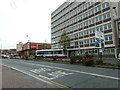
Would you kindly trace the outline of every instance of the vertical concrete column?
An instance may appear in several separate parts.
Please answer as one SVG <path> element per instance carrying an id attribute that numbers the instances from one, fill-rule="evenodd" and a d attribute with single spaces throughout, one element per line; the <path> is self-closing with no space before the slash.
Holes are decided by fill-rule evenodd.
<path id="1" fill-rule="evenodd" d="M 118 57 L 119 47 L 119 42 L 118 31 L 118 27 L 117 20 L 113 19 L 113 34 L 114 38 L 113 36 L 115 48 L 115 57 L 117 58 Z"/>

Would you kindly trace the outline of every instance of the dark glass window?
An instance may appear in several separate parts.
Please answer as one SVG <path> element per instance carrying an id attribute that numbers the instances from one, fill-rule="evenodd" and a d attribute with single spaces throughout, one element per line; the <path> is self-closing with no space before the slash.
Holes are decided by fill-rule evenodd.
<path id="1" fill-rule="evenodd" d="M 62 51 L 53 51 L 54 54 L 62 54 Z M 51 52 L 50 54 L 52 54 Z"/>
<path id="2" fill-rule="evenodd" d="M 110 42 L 112 39 L 112 35 L 110 35 L 109 38 Z"/>
<path id="3" fill-rule="evenodd" d="M 115 50 L 113 49 L 111 49 L 111 53 L 115 53 Z"/>
<path id="4" fill-rule="evenodd" d="M 118 25 L 119 31 L 120 29 L 120 22 Z"/>
<path id="5" fill-rule="evenodd" d="M 111 27 L 111 23 L 109 23 L 108 26 L 109 29 L 113 28 Z"/>
<path id="6" fill-rule="evenodd" d="M 105 24 L 104 27 L 105 31 L 107 28 L 107 24 Z"/>

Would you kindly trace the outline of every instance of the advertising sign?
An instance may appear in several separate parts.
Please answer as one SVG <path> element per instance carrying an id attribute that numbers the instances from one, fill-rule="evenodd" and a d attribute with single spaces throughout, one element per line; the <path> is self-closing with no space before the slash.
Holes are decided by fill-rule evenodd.
<path id="1" fill-rule="evenodd" d="M 30 48 L 33 49 L 37 49 L 37 45 L 31 45 Z"/>

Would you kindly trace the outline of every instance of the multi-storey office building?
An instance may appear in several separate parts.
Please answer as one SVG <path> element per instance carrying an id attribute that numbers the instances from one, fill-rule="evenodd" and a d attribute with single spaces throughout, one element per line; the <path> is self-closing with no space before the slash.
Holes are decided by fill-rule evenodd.
<path id="1" fill-rule="evenodd" d="M 116 20 L 116 16 L 120 16 L 120 11 L 117 9 L 120 8 L 120 1 L 116 2 L 112 2 L 104 0 L 84 0 L 80 1 L 75 0 L 74 2 L 73 0 L 64 3 L 57 9 L 51 14 L 51 34 L 52 48 L 62 48 L 62 46 L 60 46 L 58 42 L 59 42 L 61 34 L 65 31 L 68 36 L 69 36 L 70 40 L 70 47 L 67 49 L 69 53 L 69 56 L 73 51 L 75 54 L 76 55 L 83 54 L 86 52 L 90 53 L 91 54 L 97 54 L 98 52 L 95 46 L 95 30 L 102 31 L 104 32 L 105 41 L 104 45 L 105 44 L 104 48 L 103 53 L 105 57 L 117 57 L 119 50 L 119 37 L 120 39 L 118 32 L 118 20 Z"/>

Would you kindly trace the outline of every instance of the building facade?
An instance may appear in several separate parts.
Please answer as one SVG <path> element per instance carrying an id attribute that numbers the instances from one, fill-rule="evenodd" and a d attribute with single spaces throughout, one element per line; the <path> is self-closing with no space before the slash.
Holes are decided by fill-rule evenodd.
<path id="1" fill-rule="evenodd" d="M 22 45 L 22 50 L 21 50 L 18 52 L 20 57 L 24 58 L 27 57 L 35 57 L 35 52 L 36 50 L 47 49 L 51 49 L 51 44 L 47 43 L 40 43 L 32 42 L 28 42 Z"/>
<path id="2" fill-rule="evenodd" d="M 102 52 L 104 57 L 114 58 L 117 57 L 117 56 L 119 52 L 119 43 L 120 45 L 119 39 L 120 37 L 118 32 L 118 28 L 117 28 L 119 24 L 118 25 L 118 21 L 115 20 L 117 16 L 120 16 L 120 12 L 118 9 L 120 5 L 120 0 L 119 0 L 116 2 L 111 2 L 108 0 L 81 0 L 74 0 L 70 1 L 70 0 L 64 3 L 51 14 L 51 40 L 52 44 L 51 47 L 55 49 L 60 48 L 62 48 L 62 46 L 60 46 L 58 42 L 59 42 L 61 34 L 65 31 L 68 36 L 69 36 L 70 40 L 70 47 L 67 48 L 69 55 L 69 56 L 73 53 L 76 55 L 86 54 L 84 53 L 87 52 L 90 54 L 96 54 L 99 52 L 95 44 L 95 31 L 102 31 L 104 34 L 104 48 L 102 48 Z"/>
<path id="3" fill-rule="evenodd" d="M 16 49 L 18 52 L 22 50 L 23 43 L 22 42 L 18 42 L 20 43 L 16 45 Z"/>

